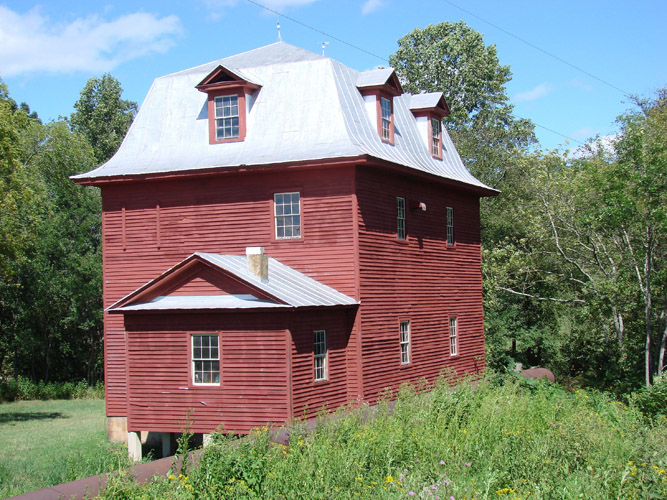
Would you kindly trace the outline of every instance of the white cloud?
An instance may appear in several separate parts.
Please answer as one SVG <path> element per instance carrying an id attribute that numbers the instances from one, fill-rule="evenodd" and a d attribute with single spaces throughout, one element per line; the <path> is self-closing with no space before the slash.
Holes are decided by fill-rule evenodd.
<path id="1" fill-rule="evenodd" d="M 145 13 L 135 13 L 121 16 L 110 22 L 95 15 L 76 19 L 68 24 L 58 24 L 41 14 L 39 8 L 35 8 L 24 14 L 20 14 L 0 5 L 0 76 L 11 76 L 36 72 L 59 73 L 83 72 L 92 73 L 110 71 L 122 63 L 152 53 L 163 53 L 174 44 L 174 38 L 182 32 L 180 20 L 174 15 L 161 18 Z"/>
<path id="2" fill-rule="evenodd" d="M 512 100 L 515 103 L 519 102 L 532 101 L 542 98 L 546 96 L 551 93 L 554 89 L 553 85 L 546 83 L 541 83 L 533 89 L 528 91 L 515 94 Z"/>
<path id="3" fill-rule="evenodd" d="M 570 87 L 578 88 L 585 91 L 589 92 L 594 90 L 594 87 L 582 79 L 576 78 L 569 82 Z"/>
<path id="4" fill-rule="evenodd" d="M 367 0 L 363 5 L 361 11 L 362 15 L 366 15 L 376 11 L 385 5 L 385 2 L 382 0 Z"/>

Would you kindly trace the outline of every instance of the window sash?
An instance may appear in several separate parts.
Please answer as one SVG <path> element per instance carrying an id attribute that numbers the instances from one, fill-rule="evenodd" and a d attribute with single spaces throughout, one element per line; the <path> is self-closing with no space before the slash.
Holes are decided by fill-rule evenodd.
<path id="1" fill-rule="evenodd" d="M 457 318 L 452 316 L 449 320 L 450 340 L 450 356 L 454 356 L 458 354 L 458 347 L 457 324 Z"/>
<path id="2" fill-rule="evenodd" d="M 314 360 L 314 380 L 317 381 L 328 380 L 328 362 L 327 364 L 328 357 L 328 353 L 326 337 L 326 330 L 316 330 L 313 332 Z"/>
<path id="3" fill-rule="evenodd" d="M 441 121 L 435 118 L 431 118 L 431 150 L 432 156 L 440 157 L 441 153 L 440 151 L 441 131 Z"/>
<path id="4" fill-rule="evenodd" d="M 194 385 L 219 385 L 220 381 L 220 359 L 219 338 L 217 334 L 201 335 L 192 335 L 192 379 Z"/>
<path id="5" fill-rule="evenodd" d="M 274 194 L 274 212 L 276 228 L 276 239 L 294 239 L 301 238 L 300 192 L 290 192 L 288 193 L 278 193 Z"/>
<path id="6" fill-rule="evenodd" d="M 391 140 L 391 121 L 392 115 L 391 102 L 388 98 L 380 97 L 381 109 L 382 135 L 382 140 Z"/>
<path id="7" fill-rule="evenodd" d="M 238 138 L 240 134 L 240 129 L 238 95 L 230 95 L 228 96 L 219 96 L 214 98 L 215 107 L 216 140 L 223 140 L 227 139 Z"/>
<path id="8" fill-rule="evenodd" d="M 454 245 L 454 211 L 453 207 L 446 207 L 446 220 L 447 244 L 450 246 Z"/>
<path id="9" fill-rule="evenodd" d="M 410 356 L 411 352 L 410 345 L 410 321 L 400 321 L 400 340 L 401 360 L 401 364 L 405 365 L 410 363 Z"/>
<path id="10" fill-rule="evenodd" d="M 406 240 L 406 221 L 405 198 L 398 197 L 396 198 L 397 204 L 397 236 L 398 240 Z"/>

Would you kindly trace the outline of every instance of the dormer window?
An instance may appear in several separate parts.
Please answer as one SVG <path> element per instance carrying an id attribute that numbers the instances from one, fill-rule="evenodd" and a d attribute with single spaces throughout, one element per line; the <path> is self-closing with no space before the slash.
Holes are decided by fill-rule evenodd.
<path id="1" fill-rule="evenodd" d="M 208 95 L 209 140 L 209 144 L 244 141 L 246 132 L 246 116 L 249 110 L 253 92 L 260 88 L 259 84 L 255 83 L 235 72 L 222 66 L 218 66 L 215 70 L 208 75 L 196 88 Z"/>
<path id="2" fill-rule="evenodd" d="M 444 99 L 442 92 L 429 93 L 419 94 L 410 96 L 409 107 L 416 119 L 417 127 L 430 154 L 434 158 L 442 160 L 444 151 L 443 142 L 442 119 L 449 114 L 449 109 Z"/>
<path id="3" fill-rule="evenodd" d="M 402 94 L 403 90 L 393 69 L 390 68 L 366 71 L 360 74 L 357 81 L 357 87 L 363 96 L 367 112 L 372 124 L 377 124 L 377 131 L 381 141 L 393 145 L 394 143 L 395 128 L 394 115 L 394 105 L 393 98 Z"/>
<path id="4" fill-rule="evenodd" d="M 238 138 L 240 130 L 239 123 L 239 110 L 238 95 L 231 95 L 229 96 L 219 96 L 214 98 L 215 105 L 216 135 L 216 140 L 219 141 L 230 139 Z"/>
<path id="5" fill-rule="evenodd" d="M 383 141 L 388 142 L 393 142 L 393 136 L 392 132 L 393 126 L 393 120 L 392 103 L 389 99 L 384 97 L 380 97 L 381 117 L 381 136 Z"/>
<path id="6" fill-rule="evenodd" d="M 432 156 L 438 158 L 442 158 L 441 126 L 441 121 L 437 118 L 431 118 L 431 152 Z"/>

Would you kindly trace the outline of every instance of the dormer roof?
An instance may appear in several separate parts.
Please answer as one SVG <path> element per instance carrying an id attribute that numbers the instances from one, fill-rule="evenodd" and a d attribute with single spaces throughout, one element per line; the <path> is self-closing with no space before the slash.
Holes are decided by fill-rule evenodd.
<path id="1" fill-rule="evenodd" d="M 403 94 L 403 89 L 393 68 L 384 68 L 382 69 L 378 69 L 370 70 L 359 73 L 356 84 L 357 88 L 363 92 L 371 92 L 375 90 L 383 90 L 386 92 L 396 96 Z"/>
<path id="2" fill-rule="evenodd" d="M 441 92 L 432 92 L 428 93 L 423 93 L 410 96 L 409 104 L 408 104 L 411 111 L 416 114 L 423 112 L 431 112 L 442 117 L 447 116 L 450 114 L 449 108 L 444 98 L 444 94 Z"/>
<path id="3" fill-rule="evenodd" d="M 92 171 L 72 177 L 78 182 L 87 183 L 137 177 L 218 171 L 243 166 L 270 166 L 301 162 L 365 158 L 379 160 L 454 181 L 488 193 L 496 192 L 471 175 L 463 164 L 448 135 L 443 133 L 443 145 L 446 151 L 442 161 L 434 159 L 425 146 L 410 106 L 412 96 L 401 93 L 400 83 L 391 68 L 359 72 L 327 57 L 281 42 L 158 78 L 154 82 L 120 148 L 109 161 Z M 246 134 L 243 141 L 220 144 L 209 144 L 207 95 L 195 88 L 201 84 L 223 84 L 236 78 L 258 86 L 247 104 Z M 377 125 L 368 117 L 362 92 L 375 86 L 394 89 L 393 106 L 395 132 L 394 145 L 383 143 L 377 132 Z"/>
<path id="4" fill-rule="evenodd" d="M 200 83 L 194 87 L 202 92 L 206 92 L 232 86 L 241 86 L 248 87 L 252 89 L 258 89 L 262 84 L 253 80 L 251 76 L 245 75 L 239 70 L 234 71 L 219 64 L 215 69 L 208 74 Z"/>

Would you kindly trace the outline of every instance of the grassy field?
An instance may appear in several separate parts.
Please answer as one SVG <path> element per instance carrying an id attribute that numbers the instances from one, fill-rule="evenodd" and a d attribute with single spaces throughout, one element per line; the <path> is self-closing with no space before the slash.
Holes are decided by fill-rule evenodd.
<path id="1" fill-rule="evenodd" d="M 433 500 L 614 499 L 667 499 L 667 419 L 652 420 L 601 393 L 581 391 L 571 393 L 556 385 L 539 384 L 533 388 L 504 378 L 476 385 L 462 384 L 452 390 L 444 383 L 428 394 L 405 388 L 400 394 L 392 416 L 380 408 L 378 418 L 365 424 L 361 413 L 321 423 L 315 433 L 307 435 L 297 427 L 289 446 L 271 444 L 268 429 L 258 429 L 248 441 L 235 448 L 220 434 L 217 443 L 205 449 L 199 465 L 142 486 L 121 473 L 102 495 L 110 499 L 328 499 L 385 499 L 416 498 Z"/>
<path id="2" fill-rule="evenodd" d="M 49 401 L 24 401 L 0 404 L 0 498 L 15 495 L 117 469 L 119 464 L 126 464 L 126 448 L 106 443 L 104 400 L 53 400 Z"/>

